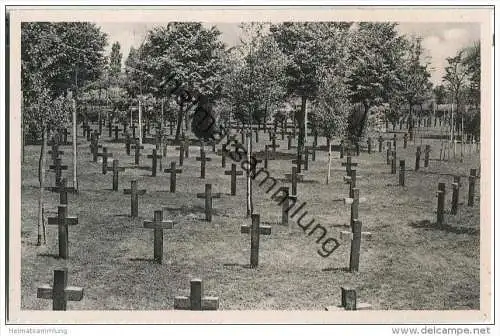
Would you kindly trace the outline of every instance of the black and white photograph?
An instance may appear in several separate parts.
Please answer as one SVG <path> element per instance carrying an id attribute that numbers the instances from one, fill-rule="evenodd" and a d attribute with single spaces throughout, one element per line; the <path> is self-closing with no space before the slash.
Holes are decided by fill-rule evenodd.
<path id="1" fill-rule="evenodd" d="M 20 87 L 10 87 L 10 191 L 20 194 L 10 200 L 9 257 L 19 265 L 9 275 L 19 292 L 8 299 L 17 301 L 21 312 L 65 311 L 80 312 L 161 311 L 165 318 L 177 311 L 247 312 L 318 312 L 322 317 L 356 310 L 358 323 L 372 312 L 401 312 L 468 313 L 483 322 L 491 318 L 492 180 L 492 124 L 491 85 L 492 24 L 491 9 L 439 9 L 421 9 L 416 20 L 409 9 L 399 18 L 367 10 L 344 16 L 316 8 L 276 9 L 258 8 L 253 16 L 238 16 L 243 7 L 226 14 L 211 8 L 157 8 L 159 14 L 150 16 L 135 8 L 98 15 L 100 8 L 90 10 L 68 9 L 54 19 L 50 7 L 24 20 L 25 9 L 12 9 L 7 16 L 10 32 L 6 45 L 10 72 Z"/>

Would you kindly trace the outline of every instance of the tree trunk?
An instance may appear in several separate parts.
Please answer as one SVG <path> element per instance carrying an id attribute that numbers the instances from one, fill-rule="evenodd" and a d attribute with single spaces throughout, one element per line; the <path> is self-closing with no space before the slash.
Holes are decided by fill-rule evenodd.
<path id="1" fill-rule="evenodd" d="M 75 91 L 75 96 L 73 100 L 72 122 L 72 133 L 73 161 L 73 187 L 76 192 L 78 189 L 77 168 L 77 112 L 76 114 L 77 108 L 76 102 L 77 96 L 76 98 L 76 93 Z"/>
<path id="2" fill-rule="evenodd" d="M 307 103 L 307 97 L 305 96 L 301 96 L 301 107 L 297 114 L 296 113 L 296 118 L 299 125 L 299 130 L 297 146 L 297 151 L 298 153 L 302 153 L 305 142 L 305 119 Z"/>
<path id="3" fill-rule="evenodd" d="M 139 145 L 142 145 L 143 138 L 142 135 L 142 108 L 141 99 L 139 99 L 138 102 L 138 114 L 139 138 Z"/>
<path id="4" fill-rule="evenodd" d="M 37 246 L 43 245 L 42 244 L 42 233 L 44 238 L 43 240 L 43 244 L 45 244 L 45 234 L 44 211 L 44 193 L 45 171 L 46 157 L 45 153 L 47 137 L 47 131 L 45 126 L 43 126 L 42 135 L 42 142 L 40 152 L 38 172 L 40 190 L 39 191 L 39 207 L 38 211 L 37 242 Z"/>
<path id="5" fill-rule="evenodd" d="M 247 169 L 247 217 L 251 216 L 253 212 L 252 191 L 252 178 L 251 180 L 252 173 L 251 166 L 249 166 L 249 169 Z M 252 131 L 248 132 L 246 136 L 247 146 L 247 160 L 250 164 L 251 162 L 252 144 Z"/>
<path id="6" fill-rule="evenodd" d="M 177 123 L 175 139 L 177 141 L 180 139 L 182 123 L 183 121 L 183 102 L 181 102 L 180 106 L 179 104 L 179 109 L 177 117 Z"/>
<path id="7" fill-rule="evenodd" d="M 327 139 L 328 149 L 328 167 L 326 181 L 327 186 L 329 183 L 330 176 L 331 170 L 332 157 L 331 148 L 331 142 L 330 138 Z"/>

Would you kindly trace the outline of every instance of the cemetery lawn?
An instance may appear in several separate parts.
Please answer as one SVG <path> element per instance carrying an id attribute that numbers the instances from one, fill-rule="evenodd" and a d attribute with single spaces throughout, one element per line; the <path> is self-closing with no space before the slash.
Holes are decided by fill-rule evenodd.
<path id="1" fill-rule="evenodd" d="M 146 168 L 151 166 L 151 159 L 145 159 L 154 146 L 146 143 L 139 169 L 129 169 L 120 173 L 119 192 L 112 192 L 112 173 L 101 174 L 101 163 L 93 163 L 88 142 L 79 137 L 79 194 L 69 194 L 69 215 L 78 217 L 78 225 L 69 227 L 69 260 L 58 259 L 57 226 L 47 226 L 47 245 L 37 247 L 38 167 L 39 146 L 27 146 L 22 171 L 21 284 L 22 288 L 21 309 L 51 310 L 51 301 L 36 298 L 37 286 L 52 283 L 53 269 L 59 266 L 68 266 L 68 285 L 84 287 L 83 301 L 67 303 L 69 310 L 172 310 L 175 295 L 189 295 L 189 280 L 196 277 L 203 279 L 204 295 L 219 296 L 221 310 L 320 310 L 340 303 L 340 286 L 348 285 L 357 287 L 359 302 L 369 303 L 377 310 L 428 310 L 479 309 L 480 296 L 479 178 L 476 185 L 475 207 L 466 207 L 469 168 L 479 168 L 479 153 L 466 154 L 464 162 L 439 162 L 439 141 L 423 140 L 433 148 L 429 167 L 420 170 L 406 172 L 406 187 L 398 187 L 398 174 L 391 175 L 384 152 L 379 153 L 375 140 L 372 154 L 363 152 L 352 160 L 359 163 L 357 186 L 366 202 L 360 204 L 359 217 L 363 224 L 362 230 L 374 233 L 371 241 L 361 241 L 360 273 L 350 273 L 345 270 L 349 263 L 349 243 L 345 242 L 327 258 L 320 257 L 321 244 L 316 243 L 319 232 L 309 236 L 291 219 L 289 228 L 279 225 L 282 210 L 258 184 L 254 182 L 254 207 L 263 222 L 272 222 L 272 235 L 260 237 L 259 268 L 248 268 L 250 253 L 250 235 L 240 233 L 240 226 L 251 222 L 246 216 L 245 177 L 238 177 L 237 196 L 230 196 L 230 177 L 223 174 L 231 168 L 231 159 L 227 160 L 226 168 L 221 168 L 221 159 L 207 147 L 207 155 L 213 159 L 207 163 L 206 179 L 199 179 L 200 163 L 194 160 L 199 154 L 199 147 L 191 146 L 189 158 L 184 161 L 183 172 L 177 176 L 177 192 L 169 193 L 169 174 L 161 172 L 154 179 Z M 338 152 L 333 153 L 330 185 L 326 185 L 327 153 L 321 150 L 305 175 L 307 182 L 298 184 L 298 203 L 307 202 L 308 219 L 313 218 L 328 230 L 326 237 L 339 238 L 340 231 L 349 229 L 350 209 L 341 200 L 348 195 L 348 185 L 343 183 L 344 169 Z M 175 221 L 174 230 L 164 230 L 164 264 L 153 263 L 153 230 L 142 228 L 143 220 L 153 220 L 153 211 L 164 209 L 164 218 Z M 214 214 L 212 223 L 204 221 L 204 200 L 196 198 L 196 193 L 204 192 L 204 183 L 212 183 L 213 192 L 222 192 L 222 198 L 213 200 Z M 445 228 L 435 228 L 437 182 L 446 182 Z M 100 141 L 120 162 L 120 166 L 133 167 L 134 157 L 125 155 L 125 144 L 109 141 L 105 130 L 104 139 Z M 139 219 L 130 219 L 130 196 L 122 193 L 137 178 L 139 189 L 147 189 L 147 193 L 139 198 Z M 447 173 L 462 175 L 458 215 L 449 215 L 453 177 Z M 279 180 L 292 171 L 290 160 L 269 161 L 269 174 Z M 414 168 L 415 144 L 410 142 L 406 151 L 398 141 L 398 160 L 404 158 L 409 169 Z M 46 191 L 46 217 L 56 217 L 59 194 Z M 63 163 L 70 167 L 63 174 L 71 187 L 71 146 L 63 146 Z M 162 158 L 162 168 L 169 168 L 171 159 L 177 160 L 178 152 L 169 145 L 167 158 Z M 261 134 L 256 151 L 261 151 L 268 135 Z M 54 173 L 47 172 L 47 185 L 54 185 Z M 278 151 L 287 153 L 285 138 Z M 319 138 L 319 145 L 325 145 L 325 139 Z M 290 185 L 282 179 L 279 184 Z"/>

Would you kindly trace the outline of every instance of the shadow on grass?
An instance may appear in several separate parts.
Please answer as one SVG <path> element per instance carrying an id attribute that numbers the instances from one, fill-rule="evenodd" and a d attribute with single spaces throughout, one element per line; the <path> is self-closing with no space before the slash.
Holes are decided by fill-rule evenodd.
<path id="1" fill-rule="evenodd" d="M 320 182 L 316 180 L 310 180 L 304 179 L 296 182 L 299 184 L 319 184 Z M 291 180 L 290 180 L 286 178 L 277 178 L 277 181 L 287 183 L 291 183 Z"/>
<path id="2" fill-rule="evenodd" d="M 37 256 L 44 257 L 48 257 L 53 258 L 58 260 L 60 259 L 64 259 L 62 258 L 58 255 L 53 253 L 46 252 L 44 253 L 38 253 Z"/>
<path id="3" fill-rule="evenodd" d="M 156 263 L 155 259 L 153 258 L 130 258 L 127 260 L 135 262 L 141 262 Z"/>
<path id="4" fill-rule="evenodd" d="M 324 268 L 320 271 L 327 272 L 349 272 L 349 269 L 346 267 L 327 267 L 329 268 Z"/>
<path id="5" fill-rule="evenodd" d="M 236 267 L 248 269 L 255 269 L 259 267 L 252 267 L 250 264 L 246 263 L 225 263 L 224 262 L 223 267 Z"/>
<path id="6" fill-rule="evenodd" d="M 409 224 L 411 227 L 423 229 L 428 230 L 433 230 L 442 231 L 450 233 L 460 234 L 477 235 L 479 234 L 480 230 L 476 228 L 458 227 L 453 226 L 446 224 L 439 225 L 435 222 L 431 222 L 430 220 L 421 220 L 419 221 L 414 221 Z"/>

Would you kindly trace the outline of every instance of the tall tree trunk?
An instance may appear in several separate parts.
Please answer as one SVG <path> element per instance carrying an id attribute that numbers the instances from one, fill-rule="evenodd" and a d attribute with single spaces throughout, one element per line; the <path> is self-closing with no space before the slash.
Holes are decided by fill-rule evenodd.
<path id="1" fill-rule="evenodd" d="M 247 168 L 247 217 L 251 216 L 253 212 L 252 191 L 252 178 L 251 180 L 252 172 L 251 167 L 250 165 L 248 170 Z M 249 164 L 253 161 L 251 161 L 252 145 L 252 133 L 251 131 L 246 134 L 247 148 L 247 160 Z M 251 130 L 251 125 L 249 129 Z"/>
<path id="2" fill-rule="evenodd" d="M 331 149 L 331 142 L 330 138 L 327 139 L 328 151 L 328 167 L 326 180 L 326 184 L 329 184 L 330 175 L 331 171 L 332 156 Z"/>
<path id="3" fill-rule="evenodd" d="M 141 99 L 139 99 L 138 102 L 138 117 L 139 135 L 139 145 L 142 145 L 143 138 L 142 135 L 142 108 Z"/>
<path id="4" fill-rule="evenodd" d="M 46 157 L 45 153 L 47 138 L 47 131 L 45 126 L 43 126 L 42 133 L 42 142 L 40 151 L 38 171 L 39 185 L 39 203 L 38 214 L 37 237 L 37 246 L 40 246 L 42 244 L 42 233 L 44 238 L 43 240 L 43 244 L 45 244 L 45 234 L 44 211 L 44 193 L 45 171 Z"/>
<path id="5" fill-rule="evenodd" d="M 177 142 L 180 138 L 181 130 L 183 119 L 183 102 L 181 102 L 179 106 L 179 109 L 177 117 L 177 123 L 175 139 Z"/>
<path id="6" fill-rule="evenodd" d="M 302 97 L 301 95 L 301 107 L 297 114 L 296 113 L 296 118 L 299 125 L 299 130 L 297 148 L 297 152 L 299 153 L 303 153 L 303 149 L 305 142 L 305 118 L 307 103 L 307 98 L 304 94 Z"/>
<path id="7" fill-rule="evenodd" d="M 73 187 L 76 192 L 78 189 L 77 168 L 77 107 L 76 103 L 77 97 L 76 98 L 76 93 L 75 91 L 75 96 L 73 99 L 72 120 L 72 136 L 73 158 Z"/>

